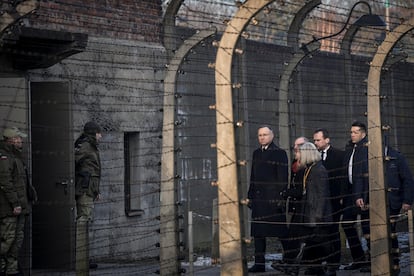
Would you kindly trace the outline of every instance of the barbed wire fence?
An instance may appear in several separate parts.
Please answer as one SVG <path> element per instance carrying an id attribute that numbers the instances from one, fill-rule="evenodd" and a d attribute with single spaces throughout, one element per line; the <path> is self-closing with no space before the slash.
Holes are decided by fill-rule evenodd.
<path id="1" fill-rule="evenodd" d="M 173 125 L 162 125 L 163 77 L 168 70 L 157 56 L 162 50 L 153 51 L 149 45 L 127 41 L 119 46 L 117 41 L 94 39 L 90 41 L 85 53 L 63 61 L 55 68 L 29 71 L 30 79 L 68 81 L 73 83 L 73 102 L 70 107 L 76 118 L 69 141 L 79 134 L 84 117 L 96 116 L 107 133 L 101 145 L 103 170 L 102 182 L 103 200 L 96 203 L 96 214 L 91 237 L 90 251 L 96 260 L 115 260 L 128 261 L 158 256 L 159 224 L 160 162 L 163 151 L 160 136 L 163 128 L 174 128 L 176 140 L 175 148 L 167 150 L 174 152 L 176 160 L 176 187 L 179 215 L 179 228 L 170 230 L 179 232 L 181 259 L 187 255 L 186 234 L 187 211 L 192 211 L 205 222 L 202 227 L 212 227 L 213 200 L 216 196 L 218 188 L 210 184 L 217 179 L 216 149 L 211 145 L 216 143 L 216 117 L 214 109 L 208 107 L 215 104 L 215 70 L 207 65 L 215 62 L 217 50 L 215 46 L 230 19 L 240 7 L 233 1 L 184 1 L 177 15 L 177 32 L 174 38 L 180 43 L 190 37 L 194 30 L 216 27 L 219 35 L 204 40 L 190 51 L 180 67 L 176 82 L 175 103 L 176 113 Z M 290 143 L 297 136 L 310 136 L 317 127 L 328 127 L 335 146 L 343 147 L 348 139 L 349 124 L 355 119 L 365 120 L 367 101 L 366 93 L 369 64 L 380 42 L 379 38 L 383 31 L 375 28 L 360 30 L 352 42 L 352 57 L 339 56 L 339 36 L 322 45 L 322 50 L 305 59 L 296 69 L 289 85 L 289 114 Z M 244 198 L 249 184 L 248 178 L 252 152 L 256 145 L 256 128 L 266 122 L 278 129 L 279 83 L 286 62 L 290 60 L 292 49 L 287 46 L 286 32 L 293 17 L 302 6 L 302 1 L 276 1 L 256 16 L 257 22 L 246 27 L 246 37 L 238 42 L 244 53 L 233 57 L 232 83 L 239 84 L 233 91 L 235 139 L 238 160 L 230 160 L 235 164 L 245 164 L 239 167 L 239 199 Z M 411 146 L 413 114 L 412 109 L 412 31 L 400 40 L 392 56 L 404 51 L 408 57 L 382 70 L 381 91 L 385 93 L 382 103 L 382 121 L 391 126 L 391 143 L 403 152 L 414 168 L 414 152 Z M 312 40 L 312 36 L 321 37 L 338 30 L 346 19 L 349 9 L 336 1 L 326 1 L 309 14 L 300 30 L 299 44 Z M 131 186 L 137 186 L 136 194 L 130 194 L 129 201 L 140 201 L 144 216 L 126 219 L 124 211 L 125 197 L 123 189 L 125 183 L 124 168 L 124 132 L 139 132 L 139 153 L 132 153 L 132 157 L 142 160 L 129 168 L 150 177 L 137 179 Z M 413 7 L 405 1 L 392 5 L 391 30 L 400 24 L 402 17 L 409 18 Z M 200 254 L 207 254 L 213 236 L 199 237 L 213 230 L 201 231 L 195 222 L 195 240 L 201 240 Z M 55 10 L 57 16 L 67 10 L 75 10 L 79 5 L 61 2 Z M 7 97 L 0 102 L 3 108 L 19 108 L 25 103 L 12 101 Z M 121 33 L 128 23 L 120 17 L 117 22 L 105 23 L 106 28 L 115 23 Z M 374 13 L 383 14 L 385 2 L 371 3 Z M 343 77 L 347 61 L 351 64 L 351 84 Z M 25 125 L 23 121 L 10 118 L 3 123 Z M 81 21 L 90 22 L 99 18 L 84 14 Z M 35 19 L 45 26 L 51 18 L 41 17 Z M 4 89 L 21 90 L 20 86 L 0 86 Z M 71 26 L 74 19 L 68 18 L 64 25 Z M 251 222 L 245 213 L 245 226 Z M 37 225 L 35 220 L 34 225 L 40 229 L 48 225 Z M 136 274 L 149 273 L 137 269 Z M 291 150 L 289 146 L 283 148 L 290 154 Z M 247 255 L 244 259 L 251 260 L 253 255 Z M 112 57 L 117 57 L 116 62 L 111 62 Z M 249 236 L 246 226 L 244 235 Z M 112 74 L 102 74 L 108 70 Z M 100 11 L 106 13 L 104 6 Z"/>

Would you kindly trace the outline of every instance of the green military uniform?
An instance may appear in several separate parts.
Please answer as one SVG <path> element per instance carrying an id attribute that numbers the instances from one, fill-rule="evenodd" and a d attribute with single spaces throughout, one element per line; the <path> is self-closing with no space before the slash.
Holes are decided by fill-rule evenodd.
<path id="1" fill-rule="evenodd" d="M 76 173 L 75 182 L 75 194 L 77 206 L 77 219 L 91 220 L 92 216 L 93 202 L 100 193 L 99 188 L 101 168 L 99 152 L 98 147 L 98 143 L 94 134 L 85 132 L 75 141 L 75 169 Z"/>
<path id="2" fill-rule="evenodd" d="M 100 182 L 101 168 L 100 157 L 98 147 L 98 142 L 101 137 L 101 128 L 94 122 L 88 122 L 84 125 L 83 132 L 75 142 L 75 195 L 77 210 L 77 224 L 76 247 L 76 272 L 83 275 L 89 263 L 89 268 L 97 268 L 96 264 L 90 262 L 89 255 L 89 240 L 88 225 L 92 218 L 92 212 L 94 205 L 94 200 L 99 200 L 100 194 L 99 186 Z"/>
<path id="3" fill-rule="evenodd" d="M 18 273 L 18 254 L 23 242 L 24 232 L 25 216 L 29 214 L 31 210 L 29 202 L 36 199 L 36 193 L 34 189 L 28 182 L 27 172 L 21 155 L 21 151 L 16 149 L 14 145 L 9 144 L 4 141 L 0 141 L 0 237 L 1 241 L 0 246 L 0 262 L 2 271 L 8 274 L 14 274 Z M 17 207 L 21 207 L 21 214 L 15 215 L 12 210 Z"/>

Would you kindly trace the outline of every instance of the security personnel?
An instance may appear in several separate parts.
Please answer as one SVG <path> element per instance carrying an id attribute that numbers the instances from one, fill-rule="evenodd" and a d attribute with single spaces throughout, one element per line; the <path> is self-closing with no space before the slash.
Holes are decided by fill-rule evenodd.
<path id="1" fill-rule="evenodd" d="M 94 122 L 89 122 L 84 125 L 83 132 L 75 142 L 75 174 L 76 172 L 75 181 L 75 195 L 77 207 L 77 220 L 86 220 L 88 221 L 92 219 L 92 212 L 94 201 L 99 200 L 100 196 L 99 183 L 100 185 L 101 168 L 100 157 L 98 147 L 98 141 L 102 138 L 100 126 Z"/>
<path id="2" fill-rule="evenodd" d="M 350 132 L 351 140 L 346 147 L 344 161 L 346 187 L 343 199 L 343 209 L 342 226 L 346 235 L 352 256 L 353 263 L 344 267 L 344 270 L 354 270 L 358 269 L 362 272 L 370 272 L 370 261 L 366 259 L 365 255 L 356 227 L 357 217 L 359 213 L 361 217 L 361 224 L 362 232 L 367 242 L 368 248 L 370 245 L 370 236 L 369 213 L 368 205 L 369 201 L 368 154 L 368 137 L 366 125 L 362 122 L 356 121 L 351 126 Z"/>
<path id="3" fill-rule="evenodd" d="M 18 269 L 18 255 L 23 243 L 24 235 L 24 228 L 26 215 L 30 214 L 31 208 L 30 203 L 36 201 L 37 197 L 35 189 L 29 184 L 27 172 L 22 156 L 22 138 L 27 137 L 25 133 L 21 132 L 17 127 L 11 127 L 4 130 L 3 135 L 3 139 L 0 143 L 0 255 L 1 273 L 4 275 L 22 275 Z"/>
<path id="4" fill-rule="evenodd" d="M 335 275 L 335 270 L 339 268 L 341 257 L 341 241 L 339 228 L 339 224 L 342 213 L 342 197 L 341 193 L 345 189 L 342 176 L 343 166 L 343 161 L 345 152 L 332 146 L 330 142 L 330 136 L 328 130 L 324 128 L 319 128 L 314 131 L 313 137 L 314 143 L 318 150 L 320 151 L 323 165 L 327 170 L 329 178 L 329 187 L 330 199 L 332 207 L 332 218 L 334 223 L 330 227 L 330 234 L 327 238 L 331 241 L 331 254 L 326 258 L 328 266 L 328 274 Z"/>
<path id="5" fill-rule="evenodd" d="M 400 255 L 396 230 L 396 222 L 401 211 L 402 212 L 407 212 L 411 207 L 414 200 L 414 182 L 412 174 L 407 161 L 403 154 L 396 150 L 390 147 L 386 144 L 384 149 L 386 173 L 387 186 L 389 206 L 389 212 L 391 223 L 392 238 L 391 242 L 392 246 L 393 275 L 397 275 L 400 271 L 399 260 Z"/>

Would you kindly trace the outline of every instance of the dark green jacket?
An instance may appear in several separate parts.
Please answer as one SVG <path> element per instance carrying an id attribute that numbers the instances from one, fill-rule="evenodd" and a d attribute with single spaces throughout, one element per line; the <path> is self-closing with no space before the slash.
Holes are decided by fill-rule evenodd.
<path id="1" fill-rule="evenodd" d="M 21 214 L 29 214 L 31 210 L 31 206 L 29 202 L 37 200 L 36 192 L 32 186 L 28 182 L 28 177 L 25 165 L 22 159 L 21 152 L 16 149 L 13 145 L 8 144 L 3 141 L 0 141 L 0 217 L 13 216 L 13 208 L 20 206 L 22 210 Z"/>
<path id="2" fill-rule="evenodd" d="M 85 194 L 89 196 L 94 198 L 100 193 L 99 188 L 101 170 L 100 157 L 98 148 L 98 144 L 94 135 L 89 135 L 84 133 L 75 141 L 75 174 L 76 172 L 75 181 L 75 195 L 78 196 Z"/>

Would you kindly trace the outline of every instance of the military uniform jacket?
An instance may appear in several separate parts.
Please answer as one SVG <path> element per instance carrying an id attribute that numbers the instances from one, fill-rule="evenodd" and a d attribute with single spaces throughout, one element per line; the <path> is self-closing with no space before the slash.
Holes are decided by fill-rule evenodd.
<path id="1" fill-rule="evenodd" d="M 99 188 L 101 171 L 101 167 L 100 158 L 97 141 L 95 136 L 83 133 L 75 142 L 75 174 L 76 172 L 75 181 L 75 195 L 78 196 L 85 194 L 89 196 L 94 198 L 100 193 Z"/>
<path id="2" fill-rule="evenodd" d="M 29 214 L 31 207 L 28 201 L 35 200 L 36 194 L 34 189 L 28 182 L 28 178 L 25 165 L 21 157 L 21 153 L 15 149 L 13 145 L 8 144 L 3 141 L 0 141 L 0 218 L 8 216 L 13 216 L 13 208 L 20 206 L 22 210 L 21 214 Z"/>

